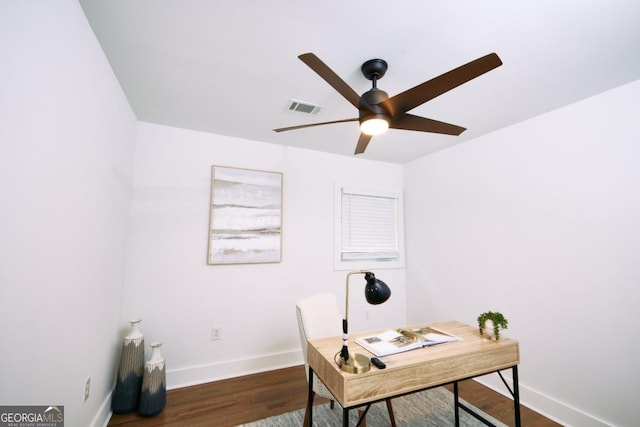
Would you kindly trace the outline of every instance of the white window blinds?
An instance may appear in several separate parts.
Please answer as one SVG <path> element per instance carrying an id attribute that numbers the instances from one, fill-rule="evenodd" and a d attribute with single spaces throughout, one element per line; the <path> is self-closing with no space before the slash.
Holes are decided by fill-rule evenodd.
<path id="1" fill-rule="evenodd" d="M 357 260 L 371 260 L 390 261 L 399 259 L 398 228 L 398 198 L 389 196 L 382 196 L 363 194 L 349 191 L 343 188 L 341 192 L 341 257 L 342 261 Z"/>

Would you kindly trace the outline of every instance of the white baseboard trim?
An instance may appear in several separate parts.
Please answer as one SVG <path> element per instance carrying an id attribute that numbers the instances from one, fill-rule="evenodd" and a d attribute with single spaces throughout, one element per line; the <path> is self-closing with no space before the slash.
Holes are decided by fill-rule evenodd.
<path id="1" fill-rule="evenodd" d="M 556 400 L 525 385 L 520 380 L 519 384 L 520 400 L 521 404 L 562 425 L 569 427 L 573 426 L 586 427 L 608 427 L 611 425 L 599 419 L 578 409 Z M 474 378 L 478 382 L 492 389 L 501 394 L 511 398 L 511 396 L 500 378 L 496 373 Z M 503 375 L 510 388 L 513 389 L 513 385 L 510 374 L 510 372 L 508 377 L 505 370 Z"/>
<path id="2" fill-rule="evenodd" d="M 99 408 L 96 414 L 91 422 L 90 427 L 107 427 L 112 415 L 111 406 L 112 392 L 109 392 L 105 399 Z"/>
<path id="3" fill-rule="evenodd" d="M 248 358 L 217 362 L 211 364 L 168 370 L 166 374 L 167 390 L 185 387 L 231 378 L 304 364 L 304 361 L 301 350 L 291 351 L 276 353 Z"/>

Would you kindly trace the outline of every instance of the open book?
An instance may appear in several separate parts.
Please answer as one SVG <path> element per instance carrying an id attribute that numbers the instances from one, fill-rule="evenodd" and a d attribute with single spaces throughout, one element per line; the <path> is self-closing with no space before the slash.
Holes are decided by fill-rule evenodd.
<path id="1" fill-rule="evenodd" d="M 448 342 L 461 340 L 461 338 L 432 327 L 423 327 L 412 329 L 404 329 L 390 330 L 370 336 L 358 337 L 355 342 L 369 351 L 378 357 L 385 356 L 424 347 Z"/>

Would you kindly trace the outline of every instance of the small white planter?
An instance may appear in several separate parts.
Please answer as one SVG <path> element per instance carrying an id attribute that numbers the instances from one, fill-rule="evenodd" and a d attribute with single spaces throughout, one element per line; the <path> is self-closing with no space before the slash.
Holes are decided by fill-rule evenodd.
<path id="1" fill-rule="evenodd" d="M 484 323 L 482 330 L 482 335 L 487 338 L 492 340 L 496 340 L 498 339 L 495 334 L 494 327 L 494 323 L 491 319 L 486 319 Z"/>

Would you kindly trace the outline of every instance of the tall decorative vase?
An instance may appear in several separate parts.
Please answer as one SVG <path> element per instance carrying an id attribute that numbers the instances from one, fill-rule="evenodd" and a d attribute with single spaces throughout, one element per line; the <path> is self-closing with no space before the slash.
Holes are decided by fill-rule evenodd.
<path id="1" fill-rule="evenodd" d="M 166 402 L 166 382 L 165 359 L 161 352 L 162 343 L 151 343 L 152 355 L 145 365 L 139 409 L 139 412 L 142 416 L 149 417 L 157 415 L 164 409 Z"/>
<path id="2" fill-rule="evenodd" d="M 115 388 L 112 399 L 112 411 L 116 414 L 125 414 L 133 412 L 137 410 L 139 404 L 141 387 L 145 362 L 144 357 L 144 337 L 139 328 L 140 320 L 131 320 L 131 331 L 125 337 L 123 343 L 120 364 Z"/>

